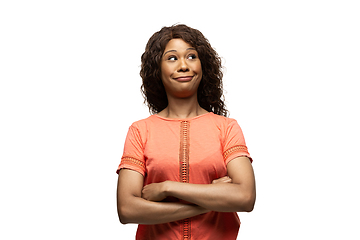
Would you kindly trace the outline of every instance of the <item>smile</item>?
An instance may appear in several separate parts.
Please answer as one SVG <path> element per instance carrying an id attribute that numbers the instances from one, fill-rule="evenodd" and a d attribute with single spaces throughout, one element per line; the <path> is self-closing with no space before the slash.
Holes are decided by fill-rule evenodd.
<path id="1" fill-rule="evenodd" d="M 186 76 L 182 77 L 174 78 L 176 81 L 183 82 L 187 82 L 192 80 L 193 78 L 193 76 Z"/>

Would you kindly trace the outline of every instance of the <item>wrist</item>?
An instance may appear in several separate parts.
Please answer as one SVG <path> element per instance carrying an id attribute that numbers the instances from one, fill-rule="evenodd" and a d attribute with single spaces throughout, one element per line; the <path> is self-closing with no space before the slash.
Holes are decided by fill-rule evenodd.
<path id="1" fill-rule="evenodd" d="M 166 180 L 168 181 L 164 181 L 163 184 L 163 193 L 164 193 L 166 197 L 172 196 L 172 192 L 174 188 L 174 186 L 177 182 Z"/>

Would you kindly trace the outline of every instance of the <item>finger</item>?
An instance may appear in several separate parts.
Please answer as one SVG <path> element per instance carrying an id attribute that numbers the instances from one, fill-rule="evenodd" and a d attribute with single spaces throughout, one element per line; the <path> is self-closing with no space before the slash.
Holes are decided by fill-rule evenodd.
<path id="1" fill-rule="evenodd" d="M 211 182 L 215 184 L 217 183 L 221 183 L 220 182 L 224 181 L 223 178 L 218 178 L 220 179 L 215 179 Z"/>
<path id="2" fill-rule="evenodd" d="M 228 179 L 224 179 L 223 182 L 226 183 L 232 183 L 232 179 L 230 178 L 226 178 Z"/>
<path id="3" fill-rule="evenodd" d="M 212 182 L 213 184 L 220 183 L 231 183 L 232 181 L 232 179 L 230 177 L 226 176 L 218 179 L 213 180 Z"/>

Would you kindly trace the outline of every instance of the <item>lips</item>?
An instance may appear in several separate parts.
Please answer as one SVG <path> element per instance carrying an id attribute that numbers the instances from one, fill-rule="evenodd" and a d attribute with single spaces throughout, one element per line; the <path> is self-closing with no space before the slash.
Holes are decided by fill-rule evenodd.
<path id="1" fill-rule="evenodd" d="M 192 80 L 193 76 L 186 76 L 182 77 L 174 78 L 176 81 L 183 82 L 187 82 Z"/>

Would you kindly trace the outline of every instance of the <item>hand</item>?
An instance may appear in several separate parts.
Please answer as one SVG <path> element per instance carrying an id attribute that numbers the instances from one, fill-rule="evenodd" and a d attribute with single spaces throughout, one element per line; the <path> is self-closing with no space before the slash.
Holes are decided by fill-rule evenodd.
<path id="1" fill-rule="evenodd" d="M 212 184 L 225 183 L 232 183 L 232 179 L 228 176 L 224 176 L 226 177 L 219 178 L 212 181 Z"/>
<path id="2" fill-rule="evenodd" d="M 159 183 L 152 183 L 147 185 L 143 187 L 142 192 L 142 198 L 143 198 L 150 201 L 160 201 L 166 198 L 167 196 L 165 193 L 165 182 L 161 182 Z"/>

